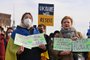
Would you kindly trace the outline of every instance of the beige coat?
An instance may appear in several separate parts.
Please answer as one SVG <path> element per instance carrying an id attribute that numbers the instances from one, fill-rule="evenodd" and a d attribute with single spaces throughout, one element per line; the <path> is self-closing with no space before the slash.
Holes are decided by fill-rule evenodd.
<path id="1" fill-rule="evenodd" d="M 59 51 L 52 50 L 54 49 L 52 48 L 51 48 L 52 46 L 53 47 L 53 43 L 51 43 L 51 47 L 50 48 L 51 50 L 51 56 L 55 58 L 54 60 L 73 60 L 73 53 L 71 51 L 71 54 L 62 56 L 63 55 L 59 56 L 57 55 L 61 52 Z M 80 32 L 76 32 L 78 38 L 83 38 L 82 34 Z M 62 39 L 62 34 L 60 32 L 60 36 Z"/>

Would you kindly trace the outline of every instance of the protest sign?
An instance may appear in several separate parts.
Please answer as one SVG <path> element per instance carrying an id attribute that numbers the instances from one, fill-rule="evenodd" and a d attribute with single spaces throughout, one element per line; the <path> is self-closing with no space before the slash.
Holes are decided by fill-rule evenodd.
<path id="1" fill-rule="evenodd" d="M 90 51 L 90 39 L 78 39 L 77 41 L 73 41 L 72 48 L 73 50 L 71 51 L 76 52 L 85 52 Z"/>
<path id="2" fill-rule="evenodd" d="M 54 4 L 51 4 L 39 3 L 38 8 L 38 25 L 41 24 L 43 24 L 47 26 L 53 26 L 54 24 Z"/>
<path id="3" fill-rule="evenodd" d="M 64 38 L 54 38 L 54 45 L 53 43 L 54 47 L 53 49 L 56 50 L 63 51 L 61 50 L 66 51 L 67 50 L 75 52 L 86 52 L 90 51 L 90 39 L 89 38 L 87 39 L 78 39 L 75 41 L 70 40 L 72 39 Z"/>
<path id="4" fill-rule="evenodd" d="M 34 47 L 37 47 L 41 44 L 46 44 L 45 37 L 44 39 L 44 34 L 38 34 L 26 36 L 18 34 L 16 34 L 14 44 L 16 44 L 30 49 Z"/>
<path id="5" fill-rule="evenodd" d="M 71 51 L 71 47 L 72 43 L 71 39 L 65 38 L 54 38 L 54 45 L 53 49 L 56 50 L 63 51 L 61 50 L 66 51 Z"/>
<path id="6" fill-rule="evenodd" d="M 40 45 L 41 44 L 47 44 L 45 38 L 44 39 L 44 34 L 37 34 L 29 36 L 33 39 L 32 47 L 36 47 Z"/>

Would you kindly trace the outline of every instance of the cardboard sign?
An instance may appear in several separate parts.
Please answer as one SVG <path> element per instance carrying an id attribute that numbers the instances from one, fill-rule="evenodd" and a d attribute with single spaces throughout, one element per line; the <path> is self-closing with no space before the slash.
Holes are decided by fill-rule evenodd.
<path id="1" fill-rule="evenodd" d="M 65 51 L 71 51 L 71 47 L 72 43 L 71 39 L 65 38 L 54 38 L 54 49 L 53 47 L 54 50 Z"/>
<path id="2" fill-rule="evenodd" d="M 16 44 L 30 49 L 34 47 L 37 47 L 41 44 L 46 44 L 45 37 L 44 39 L 44 34 L 38 34 L 26 36 L 18 34 L 16 34 L 14 44 Z"/>
<path id="3" fill-rule="evenodd" d="M 77 41 L 73 41 L 72 48 L 73 50 L 71 51 L 76 52 L 85 52 L 90 51 L 90 39 L 78 39 Z"/>
<path id="4" fill-rule="evenodd" d="M 66 51 L 67 50 L 75 52 L 89 52 L 90 50 L 90 39 L 78 39 L 75 41 L 70 40 L 72 39 L 64 38 L 54 38 L 54 48 L 52 49 L 56 50 L 63 51 L 61 50 Z"/>
<path id="5" fill-rule="evenodd" d="M 41 24 L 43 24 L 47 26 L 53 26 L 54 24 L 54 4 L 46 4 L 40 3 L 38 7 L 38 25 Z"/>

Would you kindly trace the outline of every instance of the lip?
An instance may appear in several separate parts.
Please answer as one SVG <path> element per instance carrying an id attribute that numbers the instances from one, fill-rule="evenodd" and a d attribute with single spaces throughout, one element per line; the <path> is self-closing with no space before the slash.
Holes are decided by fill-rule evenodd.
<path id="1" fill-rule="evenodd" d="M 64 27 L 68 27 L 70 26 L 66 26 Z"/>

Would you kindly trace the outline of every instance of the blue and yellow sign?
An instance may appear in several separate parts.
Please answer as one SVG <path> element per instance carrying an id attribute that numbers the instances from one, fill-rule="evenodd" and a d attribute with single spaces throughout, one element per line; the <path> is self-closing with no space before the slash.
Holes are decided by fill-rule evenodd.
<path id="1" fill-rule="evenodd" d="M 54 4 L 46 4 L 40 3 L 38 7 L 38 24 L 43 24 L 47 26 L 53 26 L 54 24 Z"/>

